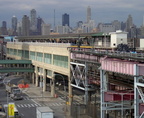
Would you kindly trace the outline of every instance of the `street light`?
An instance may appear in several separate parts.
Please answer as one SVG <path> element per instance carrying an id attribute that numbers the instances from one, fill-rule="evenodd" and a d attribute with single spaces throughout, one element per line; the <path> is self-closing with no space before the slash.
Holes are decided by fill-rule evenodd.
<path id="1" fill-rule="evenodd" d="M 6 84 L 7 84 L 11 81 L 6 79 L 6 78 L 4 78 L 3 82 L 6 88 Z M 6 95 L 7 99 L 7 106 L 9 102 L 9 95 L 7 90 L 6 93 L 7 97 Z M 8 106 L 7 109 L 7 118 L 9 118 L 8 113 Z"/>

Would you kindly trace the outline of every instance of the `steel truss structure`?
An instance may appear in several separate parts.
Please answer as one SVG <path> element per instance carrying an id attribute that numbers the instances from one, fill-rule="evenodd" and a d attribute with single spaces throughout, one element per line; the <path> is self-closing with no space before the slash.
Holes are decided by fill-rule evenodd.
<path id="1" fill-rule="evenodd" d="M 144 116 L 144 112 L 143 110 L 140 114 L 140 107 L 143 103 L 144 105 L 144 91 L 143 93 L 144 87 L 144 80 L 143 76 L 135 76 L 134 82 L 135 80 L 134 85 L 134 89 L 135 95 L 134 104 L 135 116 L 134 114 L 135 118 L 143 118 Z"/>
<path id="2" fill-rule="evenodd" d="M 124 109 L 125 110 L 133 109 L 133 106 L 132 101 L 127 101 L 129 100 L 125 101 L 123 99 L 125 94 L 126 96 L 127 92 L 125 93 L 119 93 L 120 97 L 121 95 L 122 100 L 120 101 L 114 101 L 108 102 L 110 101 L 105 101 L 105 92 L 109 91 L 108 90 L 108 85 L 109 81 L 107 71 L 101 69 L 100 72 L 100 82 L 101 88 L 100 86 L 101 94 L 101 118 L 105 118 L 105 116 L 109 110 L 120 110 L 121 112 L 121 116 L 124 116 L 124 111 L 125 113 Z"/>
<path id="3" fill-rule="evenodd" d="M 134 68 L 135 72 L 134 79 L 134 100 L 128 101 L 124 101 L 123 98 L 124 98 L 123 96 L 129 92 L 125 93 L 120 93 L 122 100 L 118 102 L 112 101 L 114 102 L 106 102 L 105 99 L 105 92 L 109 91 L 108 90 L 108 82 L 109 84 L 108 80 L 107 71 L 101 69 L 100 72 L 100 79 L 101 89 L 100 87 L 101 93 L 101 118 L 105 118 L 105 114 L 106 115 L 108 110 L 121 110 L 121 114 L 122 118 L 124 118 L 124 110 L 127 110 L 134 109 L 134 118 L 143 118 L 144 116 L 144 111 L 141 110 L 144 108 L 144 77 L 141 75 L 139 75 L 139 68 L 136 64 Z"/>
<path id="4" fill-rule="evenodd" d="M 84 103 L 87 104 L 88 104 L 89 100 L 89 91 L 95 90 L 89 87 L 91 86 L 88 84 L 89 79 L 88 81 L 87 72 L 87 65 L 86 61 L 85 64 L 70 62 L 71 66 L 70 64 L 71 72 L 71 86 L 72 86 L 85 91 Z"/>
<path id="5" fill-rule="evenodd" d="M 74 81 L 75 84 L 71 84 L 71 85 L 81 89 L 84 90 L 85 90 L 86 85 L 87 85 L 86 70 L 86 66 L 87 65 L 78 63 L 70 62 L 71 65 L 70 66 L 72 74 L 71 77 L 71 82 L 73 83 Z"/>

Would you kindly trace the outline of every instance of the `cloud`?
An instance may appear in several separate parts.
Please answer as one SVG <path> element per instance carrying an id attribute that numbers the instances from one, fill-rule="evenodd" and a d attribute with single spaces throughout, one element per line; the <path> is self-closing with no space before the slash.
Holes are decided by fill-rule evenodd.
<path id="1" fill-rule="evenodd" d="M 12 16 L 15 15 L 20 18 L 25 14 L 29 15 L 31 9 L 36 9 L 38 15 L 42 16 L 42 18 L 48 20 L 49 22 L 49 19 L 53 19 L 54 10 L 55 8 L 56 14 L 57 22 L 59 18 L 60 21 L 63 13 L 67 13 L 70 14 L 70 20 L 71 22 L 75 22 L 78 20 L 80 20 L 85 21 L 86 17 L 86 10 L 89 5 L 91 8 L 92 14 L 92 18 L 96 19 L 94 20 L 101 19 L 104 21 L 111 20 L 111 21 L 114 20 L 113 18 L 122 18 L 117 20 L 122 20 L 126 19 L 127 15 L 130 14 L 135 18 L 139 19 L 135 16 L 143 16 L 144 12 L 144 4 L 143 0 L 23 0 L 25 1 L 19 0 L 0 0 L 1 7 L 0 8 L 0 15 L 4 17 L 1 17 L 0 20 L 1 21 L 5 19 L 11 19 Z"/>

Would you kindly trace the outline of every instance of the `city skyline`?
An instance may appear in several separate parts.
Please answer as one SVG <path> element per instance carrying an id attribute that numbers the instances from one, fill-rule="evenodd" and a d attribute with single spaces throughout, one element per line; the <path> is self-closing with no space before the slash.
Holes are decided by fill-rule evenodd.
<path id="1" fill-rule="evenodd" d="M 37 16 L 40 16 L 45 22 L 53 25 L 54 23 L 54 9 L 55 11 L 55 24 L 60 26 L 62 18 L 62 14 L 66 13 L 70 15 L 70 26 L 75 26 L 77 21 L 81 21 L 86 22 L 87 18 L 86 14 L 87 8 L 89 5 L 91 8 L 91 19 L 95 20 L 96 24 L 100 23 L 98 22 L 108 23 L 114 20 L 124 21 L 125 22 L 129 14 L 131 14 L 133 18 L 133 23 L 137 25 L 138 27 L 142 25 L 143 21 L 144 11 L 144 7 L 143 9 L 144 2 L 141 0 L 137 1 L 133 0 L 129 1 L 130 0 L 108 0 L 110 1 L 104 0 L 99 1 L 95 0 L 86 0 L 84 1 L 80 0 L 76 1 L 74 0 L 73 2 L 65 1 L 62 2 L 58 0 L 48 1 L 44 0 L 40 1 L 36 0 L 30 0 L 23 1 L 25 2 L 15 0 L 11 1 L 11 0 L 2 1 L 0 0 L 0 2 L 2 6 L 0 9 L 0 13 L 2 17 L 0 17 L 0 22 L 5 21 L 6 21 L 9 27 L 11 26 L 11 19 L 14 14 L 18 19 L 20 22 L 24 14 L 30 16 L 30 10 L 35 9 L 37 12 Z"/>

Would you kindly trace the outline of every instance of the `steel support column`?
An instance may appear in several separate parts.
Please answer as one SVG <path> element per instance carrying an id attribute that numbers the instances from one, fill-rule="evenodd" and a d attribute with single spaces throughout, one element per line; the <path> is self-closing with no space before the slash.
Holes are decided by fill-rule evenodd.
<path id="1" fill-rule="evenodd" d="M 52 77 L 50 82 L 51 90 L 51 96 L 54 97 L 55 95 L 55 81 L 54 72 L 52 72 Z"/>
<path id="2" fill-rule="evenodd" d="M 88 85 L 87 72 L 87 63 L 85 61 L 85 76 L 84 74 L 85 80 L 85 97 L 84 101 L 86 105 L 88 104 L 89 100 L 89 94 L 88 89 Z"/>
<path id="3" fill-rule="evenodd" d="M 43 67 L 43 92 L 46 91 L 46 71 Z"/>
<path id="4" fill-rule="evenodd" d="M 68 88 L 69 92 L 69 105 L 72 105 L 73 96 L 71 83 L 70 77 L 68 75 L 68 86 L 69 90 Z"/>
<path id="5" fill-rule="evenodd" d="M 143 118 L 144 116 L 144 110 L 143 113 L 140 114 L 140 104 L 143 103 L 144 105 L 144 93 L 142 89 L 144 88 L 144 80 L 143 76 L 138 76 L 139 72 L 139 69 L 137 65 L 135 65 L 135 70 L 134 85 L 134 97 L 135 95 L 134 104 L 134 118 Z"/>
<path id="6" fill-rule="evenodd" d="M 32 73 L 32 84 L 35 84 L 35 80 L 33 79 L 35 79 L 35 75 L 36 74 Z"/>
<path id="7" fill-rule="evenodd" d="M 35 84 L 38 88 L 38 68 L 39 67 L 35 66 L 35 70 L 36 78 L 36 82 Z"/>
<path id="8" fill-rule="evenodd" d="M 104 93 L 106 90 L 106 73 L 105 75 L 106 71 L 102 70 L 100 70 L 100 92 L 101 100 L 100 98 L 101 104 L 101 118 L 105 118 L 105 107 L 106 107 L 104 99 Z"/>
<path id="9" fill-rule="evenodd" d="M 134 71 L 135 75 L 134 80 L 134 118 L 139 118 L 139 96 L 137 88 L 137 84 L 138 80 L 137 76 L 138 70 L 137 66 L 135 64 L 134 69 L 135 73 Z"/>

